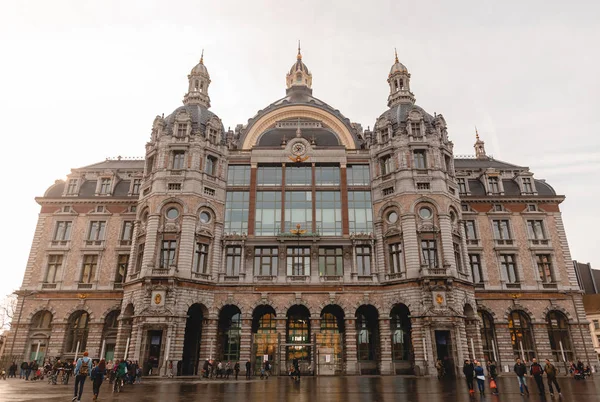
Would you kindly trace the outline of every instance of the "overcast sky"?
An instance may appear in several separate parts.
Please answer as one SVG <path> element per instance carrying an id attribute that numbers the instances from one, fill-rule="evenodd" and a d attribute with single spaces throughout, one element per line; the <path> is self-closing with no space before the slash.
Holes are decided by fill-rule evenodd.
<path id="1" fill-rule="evenodd" d="M 473 154 L 475 124 L 490 153 L 502 160 L 531 167 L 537 178 L 545 178 L 566 200 L 562 206 L 572 257 L 599 268 L 597 230 L 600 226 L 599 199 L 600 135 L 593 125 L 600 106 L 598 70 L 600 30 L 598 1 L 349 1 L 133 1 L 9 1 L 0 4 L 0 112 L 2 116 L 2 154 L 0 166 L 5 177 L 0 202 L 4 216 L 0 233 L 1 271 L 0 296 L 20 287 L 40 207 L 34 202 L 57 179 L 64 179 L 71 169 L 116 156 L 143 156 L 154 117 L 178 107 L 187 88 L 187 75 L 199 59 L 202 48 L 212 81 L 209 91 L 213 110 L 227 127 L 247 122 L 257 111 L 285 94 L 285 74 L 295 60 L 297 40 L 302 39 L 303 60 L 313 73 L 313 94 L 341 111 L 350 120 L 370 127 L 386 108 L 388 90 L 387 75 L 393 61 L 393 47 L 412 75 L 411 85 L 418 104 L 431 113 L 443 113 L 457 154 Z"/>

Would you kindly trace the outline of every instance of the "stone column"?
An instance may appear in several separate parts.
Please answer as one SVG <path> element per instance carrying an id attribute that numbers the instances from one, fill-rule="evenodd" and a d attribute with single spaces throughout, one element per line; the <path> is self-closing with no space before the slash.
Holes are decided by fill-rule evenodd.
<path id="1" fill-rule="evenodd" d="M 505 370 L 505 366 L 508 366 L 508 372 L 512 372 L 515 360 L 512 343 L 508 326 L 507 322 L 494 322 L 496 342 L 496 346 L 499 360 L 498 364 L 499 368 L 502 372 L 506 372 Z"/>
<path id="2" fill-rule="evenodd" d="M 250 318 L 242 319 L 241 325 L 240 340 L 240 370 L 245 372 L 245 362 L 251 358 L 252 344 L 252 319 L 250 315 Z"/>
<path id="3" fill-rule="evenodd" d="M 385 262 L 386 254 L 385 245 L 383 239 L 383 224 L 381 220 L 374 222 L 374 231 L 375 241 L 372 241 L 372 245 L 373 255 L 372 273 L 376 275 L 379 281 L 380 282 L 385 281 L 386 277 L 386 271 Z"/>
<path id="4" fill-rule="evenodd" d="M 449 269 L 447 273 L 450 276 L 457 276 L 457 270 L 453 247 L 452 228 L 449 215 L 447 214 L 439 214 L 439 218 L 441 234 L 441 239 L 442 243 L 441 247 L 442 257 L 442 264 L 438 264 L 441 269 L 443 265 L 449 264 Z"/>
<path id="5" fill-rule="evenodd" d="M 155 258 L 156 252 L 158 231 L 159 217 L 158 215 L 150 215 L 147 222 L 145 239 L 144 252 L 142 266 L 140 276 L 146 276 L 151 275 L 153 269 L 155 265 Z"/>
<path id="6" fill-rule="evenodd" d="M 320 325 L 320 317 L 318 314 L 310 317 L 311 341 L 311 342 L 314 347 L 311 348 L 311 364 L 314 372 L 316 373 L 317 368 L 318 364 L 318 350 L 317 352 L 318 344 L 316 341 L 317 334 L 320 334 L 321 330 Z"/>
<path id="7" fill-rule="evenodd" d="M 195 249 L 195 230 L 197 218 L 195 214 L 182 214 L 181 233 L 179 241 L 179 249 L 177 263 L 178 276 L 184 278 L 191 278 L 193 256 Z"/>
<path id="8" fill-rule="evenodd" d="M 115 347 L 114 358 L 121 360 L 123 357 L 126 349 L 127 339 L 132 337 L 132 317 L 123 317 L 119 316 L 118 321 L 117 338 Z M 130 351 L 131 349 L 131 339 L 130 341 Z"/>
<path id="9" fill-rule="evenodd" d="M 420 245 L 417 236 L 415 215 L 411 213 L 401 215 L 401 223 L 403 235 L 403 246 L 404 261 L 406 272 L 406 277 L 412 279 L 420 277 Z"/>
<path id="10" fill-rule="evenodd" d="M 413 318 L 411 321 L 411 341 L 413 348 L 415 371 L 416 375 L 424 376 L 429 374 L 428 371 L 429 362 L 433 357 L 429 335 L 429 326 L 424 326 L 422 319 L 416 318 L 418 319 Z"/>
<path id="11" fill-rule="evenodd" d="M 222 240 L 224 228 L 222 222 L 216 222 L 214 226 L 214 236 L 211 242 L 210 247 L 211 247 L 210 254 L 210 263 L 208 268 L 208 272 L 211 276 L 211 280 L 218 280 L 219 276 L 219 272 L 226 272 L 223 265 L 225 260 L 224 255 L 224 249 Z"/>
<path id="12" fill-rule="evenodd" d="M 287 358 L 286 353 L 286 348 L 279 346 L 282 344 L 287 342 L 286 333 L 287 317 L 276 317 L 276 328 L 279 335 L 279 342 L 277 354 L 279 355 L 279 361 L 277 361 L 277 373 L 273 372 L 275 375 L 285 374 L 286 370 L 286 362 Z M 277 360 L 277 356 L 275 359 Z"/>
<path id="13" fill-rule="evenodd" d="M 217 339 L 218 319 L 205 319 L 202 329 L 201 346 L 200 345 L 201 355 L 201 360 L 208 359 L 214 359 L 218 357 L 219 353 L 217 349 L 218 345 Z"/>
<path id="14" fill-rule="evenodd" d="M 357 353 L 357 339 L 355 323 L 355 318 L 354 317 L 350 318 L 345 318 L 345 343 L 346 369 L 346 375 L 355 375 L 360 374 L 358 370 Z"/>
<path id="15" fill-rule="evenodd" d="M 392 359 L 392 340 L 390 324 L 390 318 L 379 318 L 380 347 L 380 375 L 389 375 L 394 374 Z"/>

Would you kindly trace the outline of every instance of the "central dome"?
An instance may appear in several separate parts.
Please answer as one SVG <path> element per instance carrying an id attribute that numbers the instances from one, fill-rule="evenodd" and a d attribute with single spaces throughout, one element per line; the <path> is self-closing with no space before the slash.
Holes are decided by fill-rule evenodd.
<path id="1" fill-rule="evenodd" d="M 303 63 L 301 51 L 299 43 L 298 49 L 297 60 L 291 67 L 286 77 L 286 81 L 287 89 L 305 87 L 310 89 L 312 85 L 312 75 L 309 70 L 307 66 Z"/>

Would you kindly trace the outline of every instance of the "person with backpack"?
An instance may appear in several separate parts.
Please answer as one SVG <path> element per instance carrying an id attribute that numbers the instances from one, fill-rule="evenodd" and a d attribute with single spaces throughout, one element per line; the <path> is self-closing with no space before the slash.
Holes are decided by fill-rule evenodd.
<path id="1" fill-rule="evenodd" d="M 90 378 L 93 382 L 93 401 L 96 401 L 98 397 L 100 388 L 106 374 L 106 364 L 105 359 L 101 359 L 99 363 L 92 369 Z"/>
<path id="2" fill-rule="evenodd" d="M 90 374 L 92 362 L 87 351 L 83 352 L 83 357 L 78 359 L 74 371 L 75 378 L 74 395 L 72 401 L 80 402 L 83 391 L 84 384 L 86 379 Z"/>
<path id="3" fill-rule="evenodd" d="M 544 368 L 538 363 L 536 358 L 532 358 L 532 363 L 530 367 L 530 374 L 533 376 L 541 396 L 545 394 L 543 379 Z"/>
<path id="4" fill-rule="evenodd" d="M 555 385 L 558 392 L 559 396 L 563 397 L 562 396 L 561 390 L 556 378 L 558 370 L 550 361 L 549 359 L 545 360 L 546 364 L 544 370 L 546 372 L 548 385 L 549 387 L 550 394 L 553 398 L 554 394 L 553 384 Z"/>
<path id="5" fill-rule="evenodd" d="M 521 395 L 524 395 L 524 389 L 527 393 L 529 396 L 529 392 L 527 384 L 525 377 L 527 373 L 527 369 L 526 365 L 522 362 L 520 358 L 517 358 L 516 363 L 514 366 L 514 371 L 516 374 L 518 379 L 520 391 Z"/>

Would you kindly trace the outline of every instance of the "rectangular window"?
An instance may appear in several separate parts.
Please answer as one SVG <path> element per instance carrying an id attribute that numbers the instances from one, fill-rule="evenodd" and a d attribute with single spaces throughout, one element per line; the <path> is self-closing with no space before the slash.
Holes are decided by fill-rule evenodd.
<path id="1" fill-rule="evenodd" d="M 169 191 L 180 191 L 182 187 L 182 184 L 180 183 L 168 183 L 168 187 L 167 187 Z"/>
<path id="2" fill-rule="evenodd" d="M 121 240 L 124 241 L 130 241 L 132 240 L 133 230 L 134 225 L 133 221 L 124 221 L 123 224 L 121 235 Z"/>
<path id="3" fill-rule="evenodd" d="M 383 196 L 386 196 L 394 194 L 394 188 L 392 187 L 387 187 L 389 188 L 384 188 L 382 191 Z"/>
<path id="4" fill-rule="evenodd" d="M 226 246 L 226 269 L 225 276 L 239 276 L 241 263 L 241 252 L 242 250 L 240 246 Z"/>
<path id="5" fill-rule="evenodd" d="M 214 129 L 209 129 L 209 142 L 214 143 L 212 144 L 217 144 L 217 131 Z"/>
<path id="6" fill-rule="evenodd" d="M 287 265 L 287 276 L 305 276 L 310 275 L 310 247 L 287 247 L 286 253 Z"/>
<path id="7" fill-rule="evenodd" d="M 186 123 L 179 123 L 177 126 L 177 137 L 183 137 L 187 134 L 188 124 Z"/>
<path id="8" fill-rule="evenodd" d="M 104 221 L 92 221 L 90 223 L 87 240 L 90 241 L 100 241 L 104 240 L 105 229 L 106 227 L 106 222 Z"/>
<path id="9" fill-rule="evenodd" d="M 174 170 L 179 170 L 184 169 L 185 156 L 185 152 L 183 151 L 174 151 L 172 155 L 173 155 L 172 168 Z"/>
<path id="10" fill-rule="evenodd" d="M 412 135 L 418 137 L 422 136 L 421 135 L 421 123 L 419 122 L 412 122 L 410 123 L 411 131 Z"/>
<path id="11" fill-rule="evenodd" d="M 136 272 L 140 272 L 142 266 L 144 253 L 144 247 L 145 247 L 144 243 L 142 243 L 138 245 L 136 259 L 136 268 L 135 266 Z"/>
<path id="12" fill-rule="evenodd" d="M 254 251 L 254 265 L 255 275 L 260 276 L 277 276 L 278 258 L 278 247 L 256 247 Z"/>
<path id="13" fill-rule="evenodd" d="M 208 263 L 209 245 L 201 242 L 196 242 L 195 247 L 193 263 L 193 273 L 199 273 L 204 274 L 208 273 Z"/>
<path id="14" fill-rule="evenodd" d="M 498 241 L 499 240 L 512 240 L 511 236 L 510 225 L 508 220 L 493 220 L 494 239 Z"/>
<path id="15" fill-rule="evenodd" d="M 528 220 L 527 223 L 528 235 L 530 240 L 546 240 L 546 238 L 543 225 L 543 221 L 541 220 Z"/>
<path id="16" fill-rule="evenodd" d="M 311 166 L 286 166 L 285 175 L 285 182 L 286 186 L 312 186 L 312 170 Z M 338 182 L 339 180 L 339 172 L 338 174 Z"/>
<path id="17" fill-rule="evenodd" d="M 389 133 L 387 129 L 383 129 L 385 130 L 381 130 L 380 133 L 382 143 L 387 143 L 385 142 L 389 141 Z"/>
<path id="18" fill-rule="evenodd" d="M 348 203 L 349 225 L 349 229 L 350 233 L 369 233 L 373 231 L 372 205 L 371 198 L 371 191 L 348 191 Z"/>
<path id="19" fill-rule="evenodd" d="M 205 167 L 204 172 L 209 175 L 214 176 L 218 175 L 217 174 L 217 160 L 218 159 L 213 156 L 210 155 L 206 157 L 205 163 Z"/>
<path id="20" fill-rule="evenodd" d="M 436 240 L 421 240 L 422 257 L 423 259 L 422 264 L 430 268 L 438 268 Z"/>
<path id="21" fill-rule="evenodd" d="M 504 208 L 502 204 L 494 204 L 493 207 L 493 211 L 496 212 L 504 212 Z"/>
<path id="22" fill-rule="evenodd" d="M 349 186 L 356 185 L 370 185 L 370 169 L 369 165 L 352 165 L 347 167 L 347 181 Z"/>
<path id="23" fill-rule="evenodd" d="M 316 223 L 318 232 L 323 235 L 341 236 L 342 232 L 341 205 L 341 193 L 338 191 L 320 191 L 316 193 Z"/>
<path id="24" fill-rule="evenodd" d="M 600 321 L 598 320 L 593 320 L 594 331 L 595 330 L 600 330 Z"/>
<path id="25" fill-rule="evenodd" d="M 397 243 L 389 245 L 390 270 L 390 274 L 398 274 L 403 272 L 403 262 L 402 247 L 401 243 Z"/>
<path id="26" fill-rule="evenodd" d="M 474 220 L 466 220 L 464 221 L 464 225 L 465 235 L 467 240 L 476 240 L 478 239 L 477 234 L 475 222 Z"/>
<path id="27" fill-rule="evenodd" d="M 282 183 L 282 166 L 259 166 L 257 170 L 257 186 L 274 186 L 281 187 Z"/>
<path id="28" fill-rule="evenodd" d="M 523 185 L 523 189 L 524 193 L 528 194 L 532 194 L 533 192 L 533 190 L 531 178 L 523 178 L 522 181 Z"/>
<path id="29" fill-rule="evenodd" d="M 453 244 L 453 249 L 456 265 L 458 272 L 463 272 L 462 256 L 460 244 L 455 242 Z"/>
<path id="30" fill-rule="evenodd" d="M 132 195 L 139 195 L 141 186 L 142 179 L 135 179 L 133 180 L 132 189 Z"/>
<path id="31" fill-rule="evenodd" d="M 489 177 L 488 180 L 488 191 L 493 194 L 499 194 L 500 192 L 499 185 L 499 181 L 498 177 Z"/>
<path id="32" fill-rule="evenodd" d="M 472 273 L 473 281 L 476 284 L 483 283 L 483 273 L 481 263 L 481 258 L 479 254 L 469 254 L 469 261 L 471 268 Z"/>
<path id="33" fill-rule="evenodd" d="M 430 183 L 417 183 L 417 189 L 420 190 L 430 190 Z"/>
<path id="34" fill-rule="evenodd" d="M 549 254 L 538 254 L 536 257 L 539 276 L 541 281 L 545 283 L 551 283 L 555 282 L 552 268 L 551 257 Z"/>
<path id="35" fill-rule="evenodd" d="M 315 186 L 338 186 L 340 183 L 340 168 L 337 166 L 315 166 Z"/>
<path id="36" fill-rule="evenodd" d="M 235 233 L 241 234 L 247 233 L 248 229 L 249 193 L 248 191 L 231 191 L 226 194 L 225 217 L 224 231 L 228 234 Z"/>
<path id="37" fill-rule="evenodd" d="M 358 276 L 371 276 L 371 246 L 356 246 L 355 250 L 356 254 L 356 267 Z"/>
<path id="38" fill-rule="evenodd" d="M 62 266 L 63 260 L 63 255 L 49 255 L 48 259 L 48 263 L 45 277 L 44 279 L 44 283 L 56 283 L 57 274 Z"/>
<path id="39" fill-rule="evenodd" d="M 125 280 L 127 274 L 127 270 L 129 261 L 129 254 L 120 254 L 118 257 L 116 274 L 115 279 L 115 284 L 121 284 L 126 281 Z"/>
<path id="40" fill-rule="evenodd" d="M 170 266 L 175 265 L 176 261 L 176 257 L 177 241 L 175 240 L 163 240 L 161 249 L 160 258 L 160 268 L 165 269 L 169 268 Z"/>
<path id="41" fill-rule="evenodd" d="M 204 187 L 203 192 L 206 195 L 211 196 L 215 196 L 215 189 L 210 188 L 208 187 Z"/>
<path id="42" fill-rule="evenodd" d="M 502 274 L 503 278 L 510 284 L 515 284 L 519 282 L 516 266 L 516 260 L 514 254 L 501 254 L 500 257 L 500 262 Z"/>
<path id="43" fill-rule="evenodd" d="M 95 279 L 96 274 L 98 259 L 98 255 L 84 255 L 84 259 L 80 281 L 80 283 L 84 283 L 91 284 Z"/>
<path id="44" fill-rule="evenodd" d="M 227 185 L 232 186 L 250 186 L 250 181 L 251 167 L 248 165 L 229 165 L 228 168 Z"/>
<path id="45" fill-rule="evenodd" d="M 343 260 L 342 258 L 343 252 L 341 247 L 319 247 L 319 272 L 320 276 L 343 276 Z"/>
<path id="46" fill-rule="evenodd" d="M 255 231 L 255 235 L 260 236 L 272 236 L 278 234 L 281 229 L 281 191 L 257 191 L 256 196 L 256 208 Z"/>
<path id="47" fill-rule="evenodd" d="M 459 188 L 459 192 L 462 196 L 463 195 L 467 194 L 467 189 L 466 182 L 465 178 L 459 178 L 458 177 L 457 182 Z"/>
<path id="48" fill-rule="evenodd" d="M 527 211 L 530 212 L 536 212 L 538 211 L 537 206 L 536 204 L 528 204 L 527 207 Z"/>
<path id="49" fill-rule="evenodd" d="M 76 179 L 69 179 L 67 190 L 67 195 L 73 195 L 77 193 L 77 184 L 78 180 Z"/>
<path id="50" fill-rule="evenodd" d="M 102 194 L 110 194 L 111 192 L 111 179 L 107 178 L 102 178 L 104 179 L 101 179 L 100 189 L 99 193 Z"/>
<path id="51" fill-rule="evenodd" d="M 427 168 L 426 161 L 426 151 L 424 150 L 416 150 L 414 151 L 413 152 L 413 167 L 416 169 L 425 169 Z"/>
<path id="52" fill-rule="evenodd" d="M 386 175 L 392 173 L 394 170 L 394 161 L 391 155 L 386 155 L 380 159 L 380 163 L 381 175 Z"/>
<path id="53" fill-rule="evenodd" d="M 286 191 L 285 196 L 285 220 L 284 227 L 285 231 L 289 231 L 291 229 L 295 229 L 297 224 L 301 225 L 302 230 L 312 231 L 312 192 L 308 191 Z"/>
<path id="54" fill-rule="evenodd" d="M 69 241 L 70 239 L 71 230 L 72 226 L 72 222 L 70 221 L 59 221 L 56 226 L 56 230 L 55 231 L 53 240 L 56 241 Z"/>

